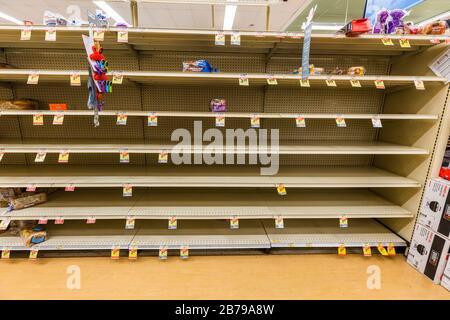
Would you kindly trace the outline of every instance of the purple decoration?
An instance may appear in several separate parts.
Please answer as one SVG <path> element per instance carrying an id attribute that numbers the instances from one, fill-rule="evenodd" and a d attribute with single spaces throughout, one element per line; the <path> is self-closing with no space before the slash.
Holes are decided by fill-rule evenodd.
<path id="1" fill-rule="evenodd" d="M 385 34 L 386 32 L 386 23 L 388 19 L 389 15 L 389 11 L 387 9 L 383 9 L 377 12 L 376 21 L 373 28 L 373 34 Z"/>
<path id="2" fill-rule="evenodd" d="M 397 28 L 401 27 L 405 27 L 404 26 L 403 18 L 407 15 L 407 11 L 406 11 L 399 9 L 395 9 L 391 11 L 390 12 L 390 18 L 388 22 L 387 31 L 388 35 L 389 34 L 395 33 Z"/>

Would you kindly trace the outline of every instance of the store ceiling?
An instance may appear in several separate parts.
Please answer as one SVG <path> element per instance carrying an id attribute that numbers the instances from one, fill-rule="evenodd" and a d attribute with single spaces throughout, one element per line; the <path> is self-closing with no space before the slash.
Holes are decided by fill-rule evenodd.
<path id="1" fill-rule="evenodd" d="M 266 30 L 268 21 L 270 30 L 275 31 L 290 30 L 288 31 L 300 30 L 302 24 L 306 19 L 310 7 L 317 5 L 317 9 L 314 21 L 320 24 L 330 24 L 343 25 L 345 22 L 363 15 L 365 0 L 290 0 L 286 1 L 276 0 L 238 0 L 242 5 L 238 6 L 233 26 L 237 30 Z M 138 0 L 138 15 L 140 27 L 158 28 L 212 29 L 222 29 L 226 0 L 170 0 L 166 1 L 148 0 Z M 67 18 L 76 17 L 82 20 L 87 20 L 87 10 L 94 12 L 98 8 L 91 0 L 14 0 L 0 0 L 0 11 L 19 20 L 30 20 L 37 24 L 41 24 L 45 10 L 49 10 Z M 419 22 L 450 10 L 450 0 L 426 0 L 414 7 L 410 15 L 412 21 Z M 132 16 L 130 6 L 130 1 L 115 0 L 106 2 L 128 22 L 132 23 Z M 0 24 L 15 24 L 7 20 L 0 15 Z M 270 12 L 267 20 L 267 7 L 270 3 Z"/>

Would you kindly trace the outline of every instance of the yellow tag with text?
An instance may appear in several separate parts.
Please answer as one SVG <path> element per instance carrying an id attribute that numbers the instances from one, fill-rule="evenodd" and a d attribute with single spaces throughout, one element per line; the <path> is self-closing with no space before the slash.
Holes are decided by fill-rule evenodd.
<path id="1" fill-rule="evenodd" d="M 9 259 L 10 257 L 10 250 L 8 249 L 3 249 L 1 253 L 1 259 Z"/>
<path id="2" fill-rule="evenodd" d="M 58 162 L 59 163 L 68 163 L 69 161 L 69 155 L 70 155 L 68 151 L 63 151 L 59 153 Z"/>
<path id="3" fill-rule="evenodd" d="M 138 249 L 135 247 L 130 247 L 129 249 L 129 253 L 128 258 L 131 260 L 136 260 L 138 255 Z"/>
<path id="4" fill-rule="evenodd" d="M 348 226 L 348 218 L 344 216 L 343 216 L 339 218 L 339 224 L 340 228 L 347 228 Z"/>
<path id="5" fill-rule="evenodd" d="M 387 251 L 388 251 L 388 255 L 391 256 L 395 256 L 396 254 L 396 252 L 395 247 L 393 243 L 389 243 Z"/>
<path id="6" fill-rule="evenodd" d="M 21 32 L 20 40 L 23 41 L 27 41 L 31 39 L 31 29 L 27 28 L 26 29 L 22 29 Z"/>
<path id="7" fill-rule="evenodd" d="M 70 85 L 73 86 L 81 86 L 81 78 L 80 74 L 76 73 L 72 73 L 70 76 Z"/>
<path id="8" fill-rule="evenodd" d="M 217 33 L 215 36 L 215 45 L 225 45 L 225 34 L 223 33 Z"/>
<path id="9" fill-rule="evenodd" d="M 277 191 L 279 195 L 286 195 L 287 193 L 286 189 L 284 185 L 285 184 L 277 184 Z"/>
<path id="10" fill-rule="evenodd" d="M 380 243 L 377 247 L 377 248 L 379 252 L 382 256 L 388 256 L 388 252 L 387 252 L 385 247 L 381 244 Z"/>
<path id="11" fill-rule="evenodd" d="M 168 162 L 168 152 L 166 151 L 161 151 L 158 156 L 158 163 L 163 164 L 169 163 Z"/>
<path id="12" fill-rule="evenodd" d="M 304 117 L 302 116 L 297 116 L 296 119 L 296 127 L 302 128 L 306 127 L 306 122 Z"/>
<path id="13" fill-rule="evenodd" d="M 404 48 L 411 48 L 411 46 L 409 40 L 405 38 L 401 38 L 399 41 L 401 47 Z"/>
<path id="14" fill-rule="evenodd" d="M 117 42 L 122 43 L 128 43 L 128 30 L 119 30 L 117 33 Z"/>
<path id="15" fill-rule="evenodd" d="M 251 124 L 251 127 L 254 128 L 260 128 L 260 117 L 257 115 L 252 115 L 250 120 Z"/>
<path id="16" fill-rule="evenodd" d="M 336 119 L 336 123 L 338 127 L 346 127 L 346 123 L 344 118 L 342 117 L 337 117 Z"/>
<path id="17" fill-rule="evenodd" d="M 273 76 L 268 76 L 267 79 L 267 83 L 270 85 L 276 85 L 278 84 L 277 79 Z"/>
<path id="18" fill-rule="evenodd" d="M 39 152 L 36 154 L 35 161 L 37 163 L 43 163 L 45 160 L 46 156 L 46 152 Z"/>
<path id="19" fill-rule="evenodd" d="M 346 248 L 344 244 L 340 244 L 338 248 L 338 255 L 341 256 L 346 256 Z"/>
<path id="20" fill-rule="evenodd" d="M 53 125 L 63 125 L 64 119 L 64 114 L 61 113 L 59 114 L 54 115 L 53 121 Z"/>
<path id="21" fill-rule="evenodd" d="M 216 127 L 224 127 L 225 125 L 225 116 L 223 115 L 216 115 L 215 119 L 215 123 Z"/>
<path id="22" fill-rule="evenodd" d="M 375 80 L 374 83 L 375 83 L 375 87 L 378 89 L 385 89 L 385 85 L 383 80 Z"/>
<path id="23" fill-rule="evenodd" d="M 168 251 L 167 247 L 160 247 L 159 250 L 159 259 L 164 260 L 166 260 L 168 256 Z"/>
<path id="24" fill-rule="evenodd" d="M 387 37 L 383 37 L 381 40 L 384 45 L 387 46 L 394 46 L 394 44 L 391 38 Z"/>
<path id="25" fill-rule="evenodd" d="M 326 82 L 327 86 L 332 87 L 337 87 L 336 81 L 331 79 L 327 79 Z"/>
<path id="26" fill-rule="evenodd" d="M 34 84 L 32 85 L 38 84 L 39 78 L 39 73 L 32 73 L 28 75 L 27 84 Z"/>
<path id="27" fill-rule="evenodd" d="M 127 115 L 125 114 L 119 114 L 118 113 L 117 118 L 116 124 L 119 125 L 126 125 L 127 123 Z"/>
<path id="28" fill-rule="evenodd" d="M 130 155 L 128 151 L 121 151 L 120 154 L 120 163 L 129 163 L 130 161 Z"/>
<path id="29" fill-rule="evenodd" d="M 114 72 L 113 75 L 112 83 L 115 84 L 122 84 L 123 80 L 123 74 L 120 72 Z"/>
<path id="30" fill-rule="evenodd" d="M 56 41 L 56 29 L 48 29 L 47 31 L 46 29 L 45 37 L 45 41 Z"/>
<path id="31" fill-rule="evenodd" d="M 373 256 L 372 255 L 372 253 L 371 248 L 369 244 L 365 244 L 363 247 L 363 253 L 365 257 Z"/>
<path id="32" fill-rule="evenodd" d="M 234 217 L 230 218 L 230 229 L 239 229 L 239 219 L 237 217 Z"/>
<path id="33" fill-rule="evenodd" d="M 44 125 L 44 118 L 42 114 L 34 114 L 33 117 L 33 125 Z"/>
<path id="34" fill-rule="evenodd" d="M 308 79 L 301 79 L 299 80 L 300 82 L 301 87 L 310 87 L 310 84 Z"/>
<path id="35" fill-rule="evenodd" d="M 425 90 L 424 82 L 421 80 L 414 80 L 414 83 L 417 90 Z"/>
<path id="36" fill-rule="evenodd" d="M 151 113 L 153 114 L 148 115 L 148 120 L 147 125 L 150 126 L 157 126 L 158 124 L 158 117 L 155 113 Z"/>
<path id="37" fill-rule="evenodd" d="M 126 197 L 131 197 L 132 195 L 132 186 L 131 184 L 127 184 L 123 186 L 123 196 Z"/>
<path id="38" fill-rule="evenodd" d="M 111 259 L 112 259 L 116 260 L 120 258 L 120 248 L 114 247 L 113 249 L 112 247 L 111 254 Z"/>
<path id="39" fill-rule="evenodd" d="M 361 84 L 359 80 L 350 80 L 351 86 L 354 87 L 361 87 Z"/>
<path id="40" fill-rule="evenodd" d="M 249 80 L 247 76 L 248 75 L 241 75 L 239 79 L 239 85 L 242 86 L 249 86 Z"/>
<path id="41" fill-rule="evenodd" d="M 93 35 L 95 41 L 104 41 L 104 31 L 100 30 L 94 30 Z"/>
<path id="42" fill-rule="evenodd" d="M 135 225 L 135 218 L 133 217 L 127 217 L 126 222 L 125 229 L 132 230 L 130 229 L 134 229 Z"/>
<path id="43" fill-rule="evenodd" d="M 184 246 L 180 248 L 180 257 L 183 259 L 187 259 L 189 256 L 189 248 L 186 246 Z"/>
<path id="44" fill-rule="evenodd" d="M 38 253 L 38 249 L 33 248 L 33 249 L 30 250 L 29 255 L 29 259 L 33 260 L 37 259 Z"/>
<path id="45" fill-rule="evenodd" d="M 168 229 L 173 230 L 177 229 L 177 218 L 175 217 L 170 217 L 168 221 Z"/>

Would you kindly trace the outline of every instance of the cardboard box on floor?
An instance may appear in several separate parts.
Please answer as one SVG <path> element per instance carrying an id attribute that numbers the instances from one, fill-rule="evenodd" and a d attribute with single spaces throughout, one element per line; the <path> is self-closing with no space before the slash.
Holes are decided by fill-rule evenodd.
<path id="1" fill-rule="evenodd" d="M 424 194 L 417 222 L 444 236 L 445 237 L 450 238 L 450 181 L 440 178 L 436 178 L 428 181 Z"/>
<path id="2" fill-rule="evenodd" d="M 407 258 L 408 263 L 422 273 L 431 279 L 434 283 L 439 284 L 444 272 L 448 258 L 450 246 L 450 240 L 449 240 L 434 232 L 430 229 L 417 223 L 414 232 Z"/>
<path id="3" fill-rule="evenodd" d="M 445 288 L 450 291 L 450 259 L 447 259 L 447 261 L 446 268 L 445 268 L 443 276 L 442 275 L 441 285 Z"/>

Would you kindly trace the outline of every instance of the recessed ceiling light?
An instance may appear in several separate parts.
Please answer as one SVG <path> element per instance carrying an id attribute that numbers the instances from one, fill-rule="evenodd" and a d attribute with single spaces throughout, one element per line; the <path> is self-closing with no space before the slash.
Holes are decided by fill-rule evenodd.
<path id="1" fill-rule="evenodd" d="M 231 5 L 226 5 L 225 10 L 223 28 L 223 30 L 232 30 L 236 12 L 238 6 L 233 4 L 233 5 L 229 4 Z M 232 2 L 237 2 L 235 1 L 229 1 Z"/>
<path id="2" fill-rule="evenodd" d="M 23 25 L 24 23 L 24 22 L 13 17 L 5 13 L 1 12 L 0 13 L 0 18 L 2 18 L 9 21 L 19 25 Z"/>

